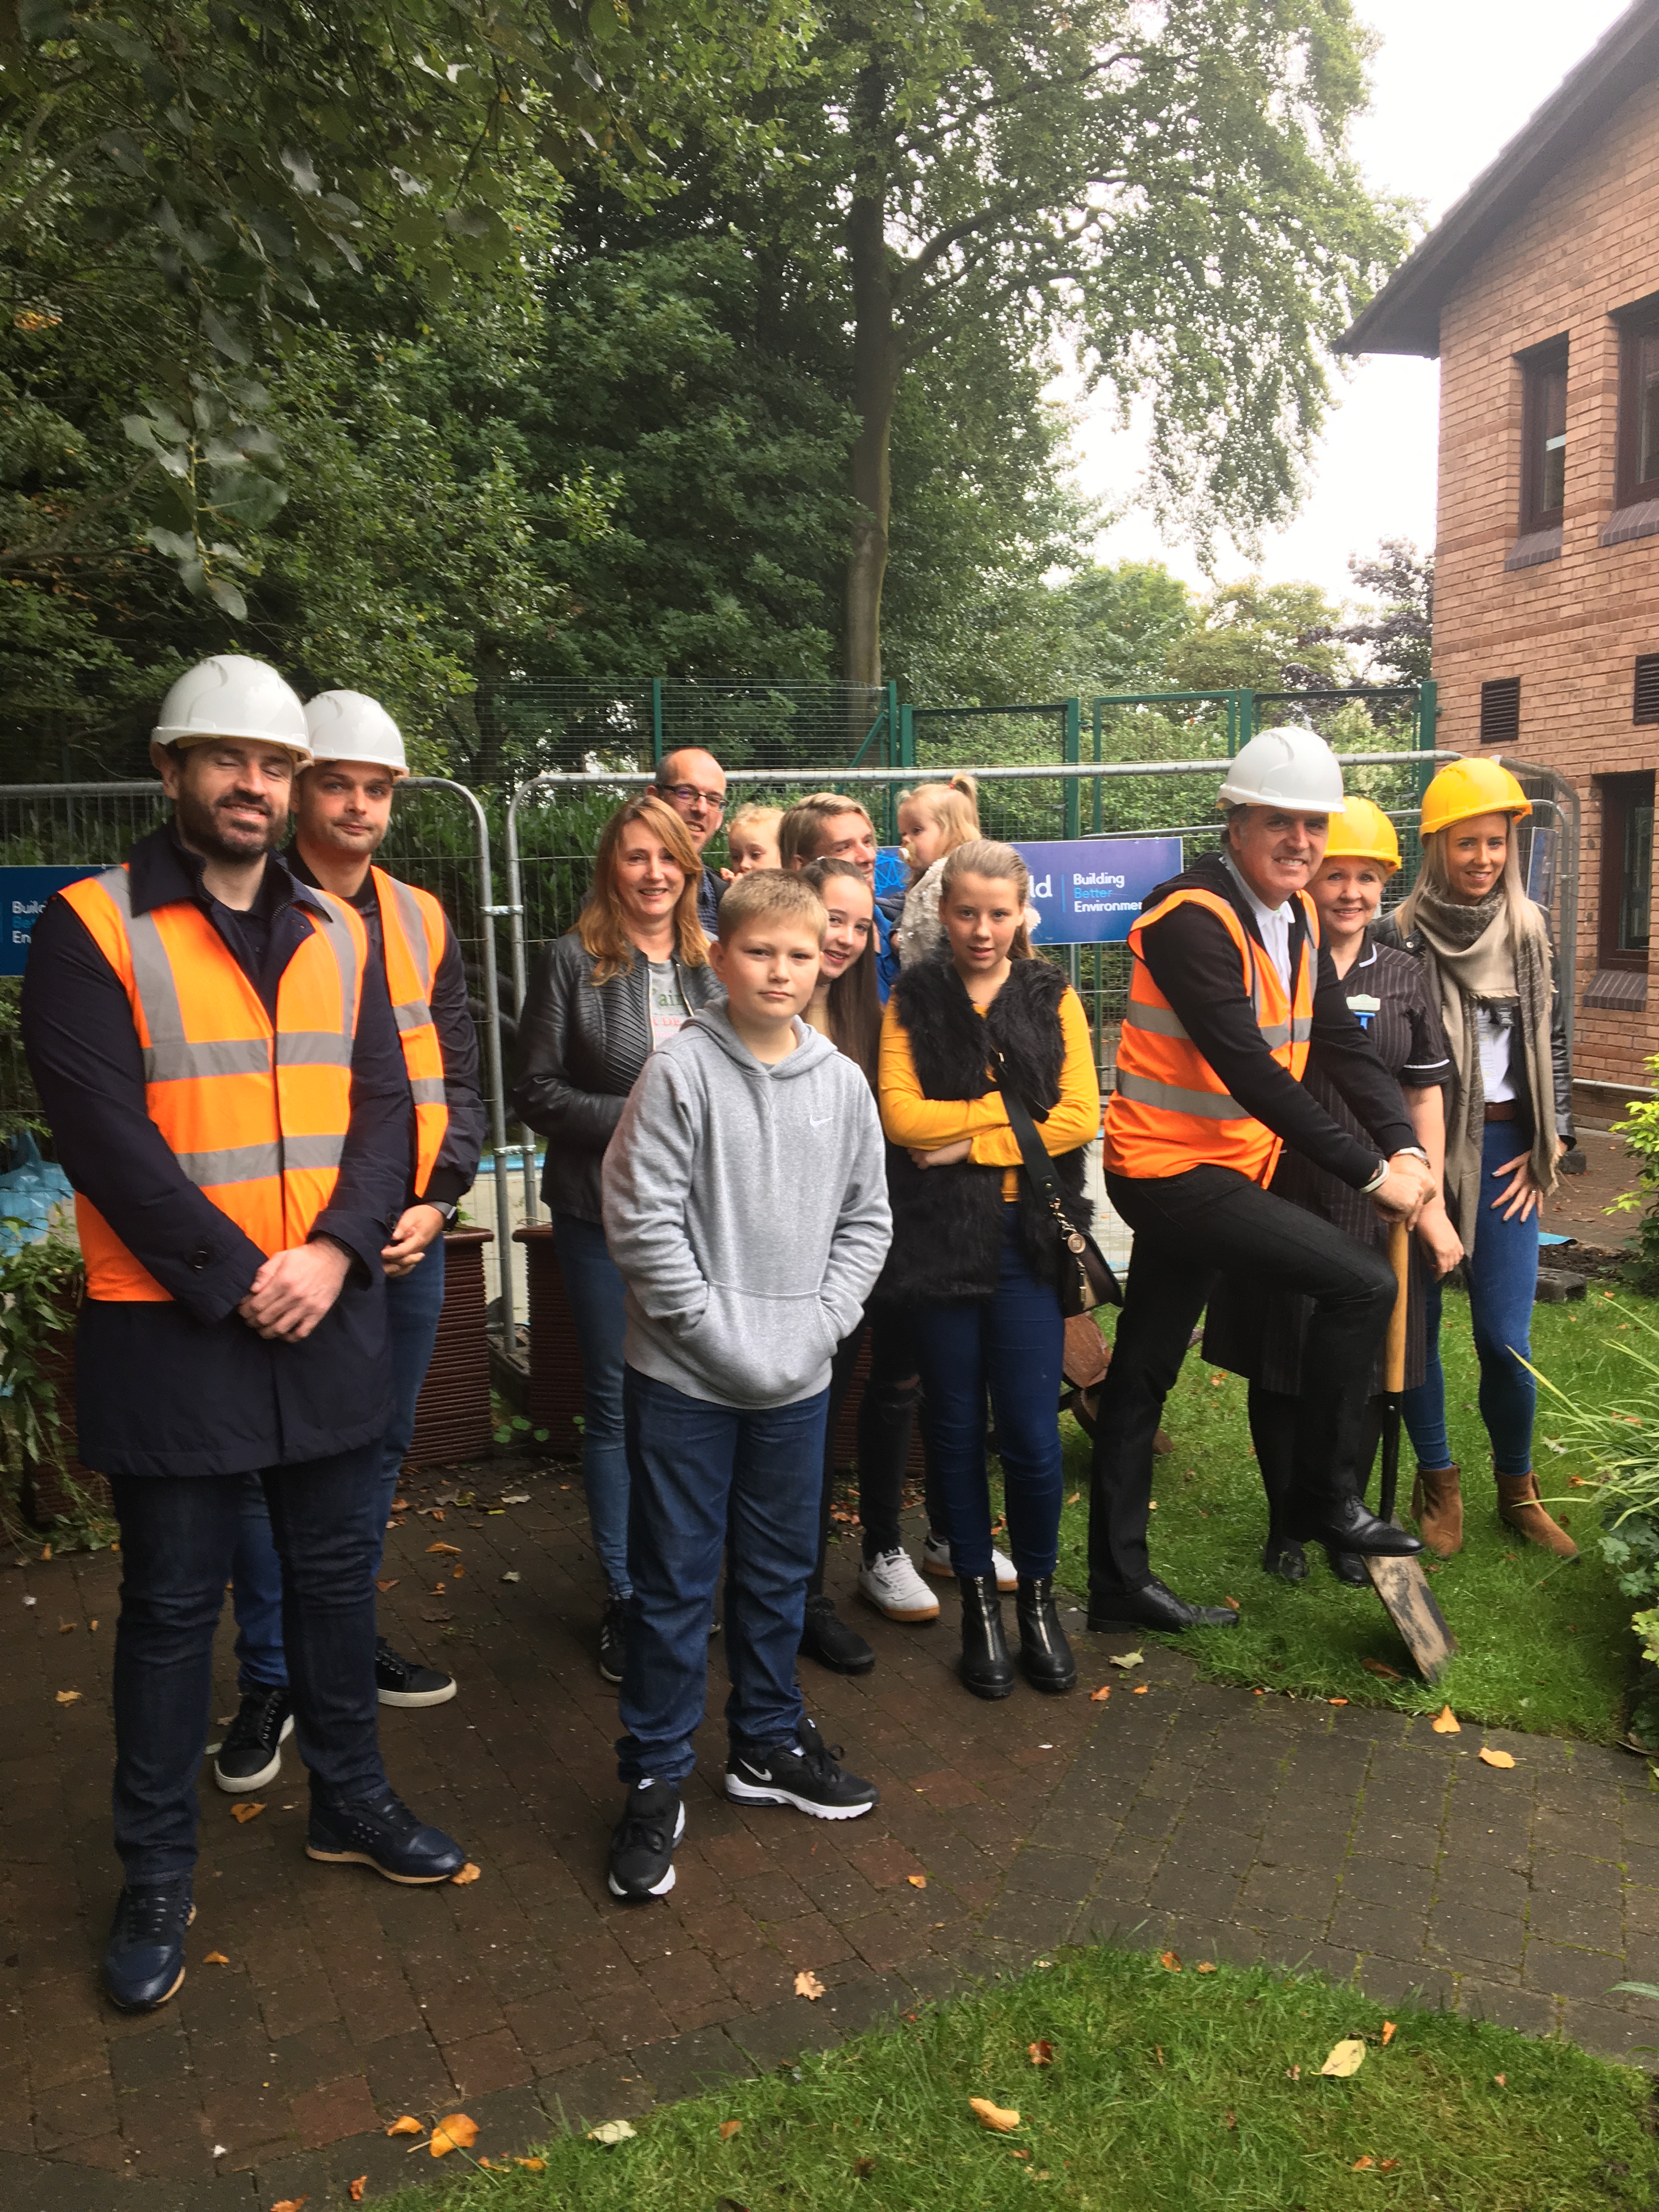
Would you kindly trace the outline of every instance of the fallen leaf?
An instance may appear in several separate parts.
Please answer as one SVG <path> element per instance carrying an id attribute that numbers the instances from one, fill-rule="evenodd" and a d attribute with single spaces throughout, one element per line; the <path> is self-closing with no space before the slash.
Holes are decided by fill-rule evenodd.
<path id="1" fill-rule="evenodd" d="M 1104 1702 L 1110 1698 L 1111 1686 L 1107 1684 L 1100 1686 L 1090 1694 L 1092 1702 Z"/>
<path id="2" fill-rule="evenodd" d="M 1299 2081 L 1301 2071 L 1299 2063 L 1286 2070 L 1286 2078 L 1291 2079 L 1293 2082 Z"/>
<path id="3" fill-rule="evenodd" d="M 1512 1754 L 1502 1750 L 1483 1746 L 1478 1754 L 1480 1760 L 1492 1767 L 1502 1770 L 1510 1770 L 1515 1768 L 1516 1761 Z"/>
<path id="4" fill-rule="evenodd" d="M 908 1885 L 918 1890 L 925 1890 L 927 1886 L 927 1879 L 925 1875 L 912 1874 L 905 1877 Z"/>
<path id="5" fill-rule="evenodd" d="M 509 1570 L 502 1573 L 500 1578 L 503 1583 L 519 1583 L 522 1578 L 520 1571 Z"/>
<path id="6" fill-rule="evenodd" d="M 797 1972 L 794 1980 L 794 1990 L 797 1995 L 815 2002 L 825 1994 L 824 1986 L 814 1972 L 805 1969 Z"/>
<path id="7" fill-rule="evenodd" d="M 1397 2024 L 1390 2021 L 1384 2020 L 1381 2039 L 1382 2047 L 1386 2048 L 1397 2032 Z"/>
<path id="8" fill-rule="evenodd" d="M 1196 1972 L 1201 1975 L 1212 1974 L 1218 1971 L 1214 1962 L 1205 1960 L 1198 1962 Z"/>
<path id="9" fill-rule="evenodd" d="M 426 1547 L 428 1554 L 440 1554 L 458 1557 L 461 1556 L 460 1547 L 443 1540 L 438 1540 Z"/>
<path id="10" fill-rule="evenodd" d="M 1182 1970 L 1182 1961 L 1178 1954 L 1172 1949 L 1167 1949 L 1160 1954 L 1159 1963 L 1165 1970 L 1179 1973 Z"/>
<path id="11" fill-rule="evenodd" d="M 1381 2160 L 1377 2169 L 1381 2172 L 1388 2172 L 1397 2169 L 1401 2161 L 1397 2158 Z"/>
<path id="12" fill-rule="evenodd" d="M 719 2132 L 721 2141 L 730 2140 L 741 2131 L 742 2123 L 740 2119 L 729 2119 L 720 2124 Z"/>
<path id="13" fill-rule="evenodd" d="M 233 1818 L 241 1826 L 260 1816 L 266 1808 L 263 1802 L 244 1802 L 234 1805 L 231 1809 Z"/>
<path id="14" fill-rule="evenodd" d="M 383 1595 L 398 1586 L 399 1578 L 392 1577 L 385 1579 L 377 1579 L 375 1587 Z"/>
<path id="15" fill-rule="evenodd" d="M 1506 2086 L 1506 2075 L 1499 2073 L 1493 2077 L 1494 2081 L 1497 2086 Z"/>
<path id="16" fill-rule="evenodd" d="M 76 1624 L 71 1621 L 60 1621 L 58 1632 L 61 1634 L 74 1632 Z"/>
<path id="17" fill-rule="evenodd" d="M 1155 2045 L 1155 2056 L 1158 2065 L 1161 2068 L 1164 2065 L 1164 2051 L 1162 2045 Z"/>
<path id="18" fill-rule="evenodd" d="M 444 1581 L 441 1580 L 435 1583 L 430 1594 L 435 1597 L 445 1594 L 447 1586 Z"/>
<path id="19" fill-rule="evenodd" d="M 1242 1610 L 1240 1601 L 1234 1597 L 1224 1595 L 1223 1603 L 1229 1607 L 1236 1611 Z"/>
<path id="20" fill-rule="evenodd" d="M 862 2156 L 854 2160 L 854 2172 L 858 2178 L 867 2178 L 869 2174 L 874 2171 L 877 2161 L 873 2156 Z"/>
<path id="21" fill-rule="evenodd" d="M 227 1966 L 230 1963 L 227 1954 L 216 1950 L 206 1954 L 203 1963 Z"/>
<path id="22" fill-rule="evenodd" d="M 420 1616 L 422 1621 L 430 1625 L 445 1624 L 453 1621 L 453 1616 L 452 1610 L 441 1607 L 422 1607 Z"/>
<path id="23" fill-rule="evenodd" d="M 52 1546 L 48 1542 L 44 1547 L 40 1556 L 42 1563 L 50 1561 L 52 1556 Z"/>
<path id="24" fill-rule="evenodd" d="M 463 1578 L 466 1571 L 464 1565 L 459 1564 L 453 1571 L 453 1578 Z"/>
<path id="25" fill-rule="evenodd" d="M 1018 2160 L 1029 2162 L 1032 2155 L 1030 2150 L 1022 2148 L 1010 2146 L 1010 2155 Z"/>
<path id="26" fill-rule="evenodd" d="M 1109 1656 L 1109 1663 L 1126 1671 L 1145 1664 L 1143 1650 L 1136 1650 L 1127 1654 Z"/>
<path id="27" fill-rule="evenodd" d="M 1148 1694 L 1149 1686 L 1144 1685 L 1135 1686 L 1132 1693 L 1137 1695 L 1142 1695 Z"/>
<path id="28" fill-rule="evenodd" d="M 1382 1679 L 1398 1681 L 1404 1679 L 1399 1671 L 1372 1657 L 1364 1657 L 1361 1661 L 1362 1667 L 1366 1671 Z"/>
<path id="29" fill-rule="evenodd" d="M 1047 2066 L 1052 2064 L 1054 2060 L 1054 2049 L 1051 2042 L 1046 2039 L 1031 2042 L 1027 2047 L 1030 2062 L 1035 2066 Z"/>
<path id="30" fill-rule="evenodd" d="M 441 1523 L 446 1520 L 446 1513 L 441 1508 L 435 1507 L 423 1510 L 428 1516 Z"/>
<path id="31" fill-rule="evenodd" d="M 366 2173 L 352 2179 L 349 2185 L 349 2193 L 350 2201 L 355 2203 L 362 2202 L 367 2189 L 368 2175 Z"/>
<path id="32" fill-rule="evenodd" d="M 301 2209 L 308 2201 L 308 2194 L 296 2198 L 279 2200 L 271 2206 L 271 2212 L 301 2212 Z"/>
<path id="33" fill-rule="evenodd" d="M 545 2160 L 538 2157 L 516 2158 L 514 2163 L 523 2169 L 537 2172 L 545 2172 Z"/>
<path id="34" fill-rule="evenodd" d="M 431 2155 L 435 2158 L 444 2156 L 455 2148 L 469 2149 L 477 2139 L 479 2131 L 477 2124 L 465 2114 L 458 2112 L 448 2116 L 435 2124 L 428 2147 Z"/>
<path id="35" fill-rule="evenodd" d="M 386 2132 L 388 2136 L 411 2135 L 418 2136 L 425 2132 L 422 2124 L 412 2116 L 404 2114 L 386 2128 Z"/>
<path id="36" fill-rule="evenodd" d="M 1362 2039 L 1344 2039 L 1334 2046 L 1321 2069 L 1321 2075 L 1335 2078 L 1347 2078 L 1357 2073 L 1364 2061 L 1366 2047 Z"/>
<path id="37" fill-rule="evenodd" d="M 1376 2162 L 1370 2155 L 1363 2155 L 1353 2162 L 1351 2170 L 1358 2172 L 1372 2169 Z"/>
<path id="38" fill-rule="evenodd" d="M 1448 1703 L 1432 1721 L 1431 1725 L 1433 1731 L 1443 1735 L 1461 1732 L 1461 1725 Z"/>
<path id="39" fill-rule="evenodd" d="M 968 2100 L 969 2106 L 982 2127 L 993 2131 L 1006 2133 L 1019 2125 L 1020 2115 L 1017 2110 L 1001 2107 L 987 2099 L 974 2097 Z"/>
<path id="40" fill-rule="evenodd" d="M 588 2140 L 610 2147 L 635 2137 L 637 2132 L 631 2124 L 623 2118 L 602 2124 L 588 2131 Z"/>
<path id="41" fill-rule="evenodd" d="M 476 1863 L 469 1861 L 450 1880 L 454 1886 L 468 1886 L 480 1878 L 481 1869 Z"/>
<path id="42" fill-rule="evenodd" d="M 89 1631 L 96 1632 L 100 1625 L 98 1618 L 94 1617 L 89 1620 L 88 1625 Z"/>
<path id="43" fill-rule="evenodd" d="M 65 1706 L 80 1700 L 82 1695 L 80 1690 L 62 1690 L 56 1693 L 56 1702 L 61 1706 Z"/>
<path id="44" fill-rule="evenodd" d="M 1230 2130 L 1236 2129 L 1237 2125 L 1236 2113 L 1232 2110 L 1229 2110 L 1225 2114 L 1224 2125 Z"/>
<path id="45" fill-rule="evenodd" d="M 1080 1492 L 1074 1492 L 1070 1495 L 1066 1501 L 1068 1505 L 1073 1505 L 1080 1501 Z"/>
<path id="46" fill-rule="evenodd" d="M 1333 1697 L 1327 1701 L 1333 1706 L 1346 1706 L 1350 1702 L 1346 1697 Z"/>

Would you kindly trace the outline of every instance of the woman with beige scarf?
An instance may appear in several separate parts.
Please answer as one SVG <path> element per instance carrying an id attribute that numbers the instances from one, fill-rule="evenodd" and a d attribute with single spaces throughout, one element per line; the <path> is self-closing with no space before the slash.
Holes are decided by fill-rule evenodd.
<path id="1" fill-rule="evenodd" d="M 1557 1158 L 1571 1145 L 1571 1073 L 1546 917 L 1521 886 L 1516 830 L 1532 808 L 1517 781 L 1495 760 L 1455 762 L 1433 778 L 1420 815 L 1424 862 L 1413 891 L 1374 933 L 1378 943 L 1398 945 L 1423 961 L 1447 1037 L 1454 1072 L 1446 1103 L 1445 1198 L 1465 1249 L 1474 1337 L 1480 1366 L 1479 1407 L 1492 1443 L 1500 1519 L 1524 1538 L 1564 1558 L 1577 1558 L 1577 1547 L 1541 1504 L 1531 1460 L 1536 1389 L 1528 1366 L 1541 1203 L 1555 1188 Z M 1423 1382 L 1403 1394 L 1403 1414 L 1419 1462 L 1413 1505 L 1425 1544 L 1443 1559 L 1461 1548 L 1464 1529 L 1459 1468 L 1450 1456 L 1438 1340 L 1441 1297 L 1437 1282 L 1428 1296 L 1428 1357 Z"/>

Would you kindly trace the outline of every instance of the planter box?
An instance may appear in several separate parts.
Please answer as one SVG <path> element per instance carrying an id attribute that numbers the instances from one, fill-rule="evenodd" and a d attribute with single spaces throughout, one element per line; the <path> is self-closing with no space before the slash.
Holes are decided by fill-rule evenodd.
<path id="1" fill-rule="evenodd" d="M 574 1422 L 583 1411 L 582 1371 L 569 1304 L 558 1264 L 551 1225 L 539 1224 L 515 1229 L 513 1240 L 525 1248 L 528 1287 L 529 1378 L 527 1415 L 534 1428 L 548 1431 L 548 1443 L 536 1448 L 562 1460 L 580 1458 L 582 1433 Z"/>
<path id="2" fill-rule="evenodd" d="M 490 1364 L 483 1258 L 483 1247 L 494 1239 L 492 1231 L 468 1229 L 447 1231 L 443 1237 L 446 1274 L 444 1302 L 434 1352 L 416 1406 L 416 1425 L 404 1464 L 416 1468 L 443 1467 L 489 1455 L 493 1441 L 495 1424 L 490 1392 Z"/>

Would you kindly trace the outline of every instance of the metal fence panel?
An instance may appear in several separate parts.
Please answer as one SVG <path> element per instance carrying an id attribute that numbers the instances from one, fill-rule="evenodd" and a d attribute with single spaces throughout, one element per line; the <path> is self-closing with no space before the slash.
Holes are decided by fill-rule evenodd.
<path id="1" fill-rule="evenodd" d="M 492 684 L 478 703 L 479 719 L 495 757 L 528 763 L 536 770 L 650 768 L 678 746 L 702 746 L 733 769 L 827 768 L 868 760 L 878 765 L 898 765 L 896 686 L 736 679 L 694 681 L 659 677 L 631 684 L 526 680 Z"/>

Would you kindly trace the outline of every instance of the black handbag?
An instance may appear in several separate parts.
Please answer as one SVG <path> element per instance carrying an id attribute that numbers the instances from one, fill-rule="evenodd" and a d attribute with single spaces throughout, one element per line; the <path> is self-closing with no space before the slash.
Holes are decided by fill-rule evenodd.
<path id="1" fill-rule="evenodd" d="M 1115 1273 L 1091 1235 L 1074 1225 L 1065 1209 L 1065 1200 L 1049 1156 L 1042 1141 L 1028 1109 L 1015 1093 L 1000 1080 L 997 1085 L 1022 1153 L 1024 1174 L 1036 1196 L 1054 1218 L 1060 1250 L 1057 1285 L 1062 1314 L 1068 1318 L 1090 1314 L 1104 1304 L 1121 1305 L 1122 1293 Z"/>

